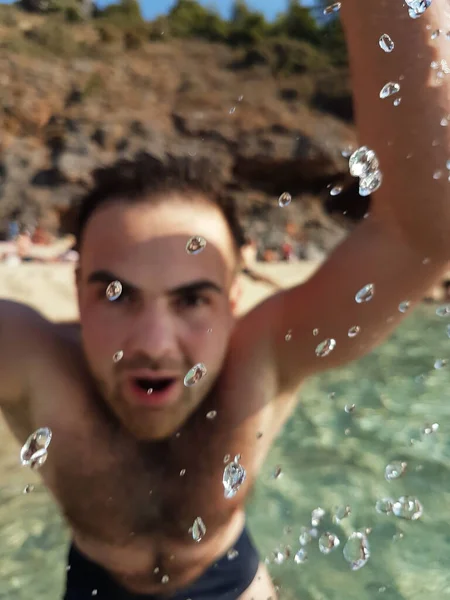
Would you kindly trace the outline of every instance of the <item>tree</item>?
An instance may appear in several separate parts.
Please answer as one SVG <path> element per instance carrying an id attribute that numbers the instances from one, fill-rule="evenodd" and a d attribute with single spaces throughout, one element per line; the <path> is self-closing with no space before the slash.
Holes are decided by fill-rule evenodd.
<path id="1" fill-rule="evenodd" d="M 304 7 L 299 4 L 298 0 L 289 0 L 288 8 L 286 12 L 278 17 L 274 26 L 275 33 L 279 35 L 285 35 L 291 38 L 311 43 L 317 46 L 320 42 L 320 31 L 317 23 L 312 16 L 309 9 Z"/>
<path id="2" fill-rule="evenodd" d="M 227 22 L 222 19 L 215 11 L 208 9 L 204 7 L 194 0 L 178 0 L 167 16 L 171 34 L 178 37 L 199 37 L 213 41 L 223 41 L 227 38 L 228 30 Z"/>
<path id="3" fill-rule="evenodd" d="M 228 42 L 234 45 L 253 45 L 259 43 L 270 34 L 270 25 L 267 23 L 263 14 L 259 12 L 250 10 L 247 6 L 244 0 L 236 0 L 233 6 L 230 22 L 230 30 Z"/>

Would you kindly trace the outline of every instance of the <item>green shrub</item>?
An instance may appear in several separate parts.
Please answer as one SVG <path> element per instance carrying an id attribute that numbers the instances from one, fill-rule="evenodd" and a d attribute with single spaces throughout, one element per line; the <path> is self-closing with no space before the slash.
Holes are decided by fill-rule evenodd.
<path id="1" fill-rule="evenodd" d="M 144 22 L 138 1 L 136 0 L 122 0 L 117 4 L 112 4 L 106 7 L 102 10 L 97 10 L 95 14 L 96 18 L 102 18 L 120 26 L 121 25 L 126 25 L 140 23 Z"/>
<path id="2" fill-rule="evenodd" d="M 102 43 L 109 44 L 119 41 L 120 37 L 120 33 L 117 27 L 112 24 L 108 23 L 103 23 L 97 26 L 97 30 L 99 38 Z"/>
<path id="3" fill-rule="evenodd" d="M 170 34 L 176 37 L 187 38 L 194 37 L 206 39 L 213 42 L 226 41 L 228 34 L 228 22 L 223 20 L 217 13 L 202 6 L 194 0 L 178 0 L 169 13 L 168 18 L 168 22 L 170 30 Z"/>
<path id="4" fill-rule="evenodd" d="M 69 23 L 77 23 L 83 21 L 83 17 L 81 14 L 80 10 L 75 7 L 68 7 L 65 12 L 65 20 Z"/>
<path id="5" fill-rule="evenodd" d="M 326 71 L 330 68 L 330 59 L 327 54 L 314 47 L 310 44 L 304 41 L 294 40 L 286 38 L 276 38 L 265 43 L 262 50 L 268 58 L 268 62 L 274 75 L 279 75 L 302 74 L 310 72 L 315 73 Z"/>
<path id="6" fill-rule="evenodd" d="M 308 42 L 315 45 L 319 45 L 321 40 L 320 30 L 318 25 L 307 8 L 300 5 L 297 0 L 290 0 L 287 11 L 277 19 L 273 27 L 273 34 L 285 36 L 293 39 Z"/>
<path id="7" fill-rule="evenodd" d="M 234 5 L 230 21 L 228 41 L 232 46 L 247 46 L 261 43 L 271 32 L 271 26 L 267 23 L 263 14 L 258 12 L 250 11 L 242 0 L 237 0 Z"/>
<path id="8" fill-rule="evenodd" d="M 131 29 L 124 33 L 123 40 L 124 46 L 126 50 L 135 50 L 141 48 L 143 44 L 143 39 L 141 35 L 137 32 Z"/>
<path id="9" fill-rule="evenodd" d="M 28 40 L 38 45 L 46 51 L 54 55 L 64 57 L 71 57 L 76 55 L 79 50 L 79 46 L 71 33 L 70 28 L 64 27 L 52 20 L 53 21 L 46 21 L 42 26 L 34 28 L 24 33 Z"/>

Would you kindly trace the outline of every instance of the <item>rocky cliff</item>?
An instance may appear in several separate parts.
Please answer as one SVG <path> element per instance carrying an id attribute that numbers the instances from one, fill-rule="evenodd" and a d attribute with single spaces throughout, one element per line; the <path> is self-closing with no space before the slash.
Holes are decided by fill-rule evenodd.
<path id="1" fill-rule="evenodd" d="M 253 233 L 262 237 L 283 229 L 288 220 L 301 226 L 316 249 L 327 252 L 343 237 L 351 221 L 361 218 L 367 209 L 367 199 L 359 198 L 354 180 L 348 177 L 348 161 L 342 154 L 357 141 L 350 119 L 351 105 L 348 95 L 348 73 L 320 68 L 300 68 L 289 75 L 280 75 L 273 67 L 273 61 L 282 50 L 273 43 L 270 55 L 260 49 L 235 50 L 227 46 L 195 40 L 169 40 L 156 40 L 143 44 L 131 44 L 129 38 L 105 41 L 105 31 L 87 22 L 69 26 L 55 16 L 29 15 L 13 8 L 0 22 L 0 229 L 4 232 L 8 217 L 15 211 L 25 225 L 40 217 L 48 227 L 58 230 L 71 228 L 70 213 L 78 196 L 91 186 L 90 171 L 121 158 L 131 158 L 142 149 L 160 157 L 165 153 L 213 156 L 220 166 L 222 184 L 237 197 L 243 219 Z M 289 207 L 280 208 L 276 199 L 286 190 L 294 197 Z M 326 89 L 344 81 L 346 91 L 330 98 Z M 330 190 L 340 184 L 344 189 L 339 195 L 330 195 Z M 348 221 L 336 217 L 346 213 Z"/>

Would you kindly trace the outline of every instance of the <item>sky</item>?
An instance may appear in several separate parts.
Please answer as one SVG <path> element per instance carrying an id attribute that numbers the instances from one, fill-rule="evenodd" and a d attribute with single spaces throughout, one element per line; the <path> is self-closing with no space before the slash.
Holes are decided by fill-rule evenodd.
<path id="1" fill-rule="evenodd" d="M 258 10 L 264 13 L 269 20 L 273 19 L 277 14 L 285 9 L 287 4 L 287 0 L 248 0 L 247 4 L 250 8 Z M 156 16 L 166 13 L 175 2 L 172 0 L 140 0 L 143 16 L 147 19 L 152 19 Z M 228 0 L 204 1 L 200 0 L 201 4 L 218 8 L 221 13 L 225 16 L 229 15 L 233 0 Z M 96 3 L 101 7 L 109 3 L 107 0 L 101 0 Z"/>
<path id="2" fill-rule="evenodd" d="M 263 12 L 267 19 L 271 20 L 275 18 L 277 14 L 285 10 L 287 5 L 287 0 L 247 0 L 247 5 L 251 8 Z M 175 0 L 139 0 L 142 8 L 142 12 L 145 19 L 152 19 L 167 12 L 175 2 Z M 217 7 L 223 16 L 229 16 L 230 10 L 234 0 L 199 0 L 202 5 Z M 96 0 L 96 3 L 100 8 L 112 3 L 111 0 Z M 306 6 L 314 4 L 314 0 L 306 0 L 301 3 Z M 14 0 L 0 0 L 0 4 L 10 3 Z"/>

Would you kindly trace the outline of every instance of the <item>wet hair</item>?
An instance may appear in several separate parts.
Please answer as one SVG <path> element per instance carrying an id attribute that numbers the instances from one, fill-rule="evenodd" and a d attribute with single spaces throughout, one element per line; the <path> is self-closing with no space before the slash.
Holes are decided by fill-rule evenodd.
<path id="1" fill-rule="evenodd" d="M 80 246 L 83 234 L 90 217 L 101 207 L 117 201 L 130 204 L 141 202 L 157 203 L 174 194 L 187 201 L 193 200 L 206 202 L 218 208 L 227 223 L 238 254 L 245 244 L 246 238 L 238 217 L 237 208 L 233 198 L 223 192 L 219 174 L 210 161 L 206 158 L 176 157 L 169 155 L 163 161 L 146 153 L 140 153 L 135 160 L 121 160 L 110 166 L 93 170 L 94 188 L 79 202 L 76 235 Z"/>
<path id="2" fill-rule="evenodd" d="M 122 159 L 110 166 L 93 170 L 94 187 L 78 203 L 76 231 L 77 245 L 79 251 L 82 244 L 82 237 L 88 222 L 94 213 L 101 207 L 114 202 L 121 202 L 131 204 L 141 202 L 157 203 L 167 199 L 170 194 L 187 201 L 202 201 L 218 208 L 225 220 L 231 233 L 239 263 L 241 262 L 241 250 L 249 241 L 239 220 L 237 207 L 233 197 L 226 193 L 223 182 L 217 169 L 206 157 L 196 158 L 187 156 L 179 157 L 168 155 L 162 160 L 142 151 L 134 160 Z M 269 278 L 254 272 L 250 269 L 244 268 L 243 273 L 254 281 L 267 284 L 273 287 L 280 286 Z"/>

